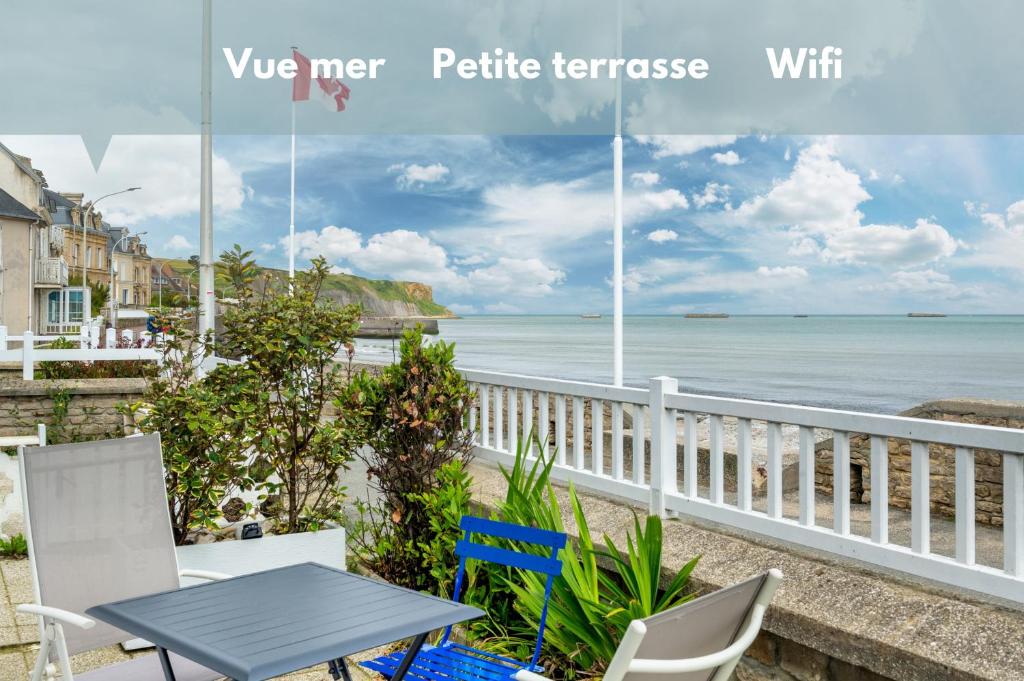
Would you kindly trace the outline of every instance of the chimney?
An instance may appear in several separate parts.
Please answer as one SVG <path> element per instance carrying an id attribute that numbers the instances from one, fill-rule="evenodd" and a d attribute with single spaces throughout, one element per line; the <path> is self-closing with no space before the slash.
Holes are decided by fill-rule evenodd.
<path id="1" fill-rule="evenodd" d="M 60 197 L 61 196 L 75 204 L 77 206 L 81 207 L 84 197 L 84 193 L 78 192 L 60 192 Z"/>

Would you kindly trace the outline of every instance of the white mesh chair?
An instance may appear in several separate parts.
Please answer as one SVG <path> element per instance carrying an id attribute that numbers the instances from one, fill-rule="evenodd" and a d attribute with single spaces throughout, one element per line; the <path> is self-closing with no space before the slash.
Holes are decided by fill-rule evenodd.
<path id="1" fill-rule="evenodd" d="M 166 496 L 159 435 L 151 435 L 121 439 L 18 449 L 25 511 L 25 525 L 36 603 L 17 606 L 18 612 L 39 616 L 41 649 L 30 680 L 51 679 L 59 669 L 65 681 L 161 681 L 164 675 L 157 656 L 152 654 L 73 676 L 68 656 L 127 641 L 133 637 L 125 632 L 82 615 L 90 606 L 177 588 L 180 575 L 214 580 L 227 576 L 216 573 L 178 570 Z M 211 681 L 222 676 L 172 654 L 172 665 L 178 681 Z"/>
<path id="2" fill-rule="evenodd" d="M 645 619 L 631 622 L 603 677 L 605 681 L 724 681 L 730 678 L 740 658 L 758 635 L 764 614 L 782 577 L 781 571 L 773 570 Z M 517 681 L 550 681 L 543 676 L 524 670 L 514 674 Z"/>

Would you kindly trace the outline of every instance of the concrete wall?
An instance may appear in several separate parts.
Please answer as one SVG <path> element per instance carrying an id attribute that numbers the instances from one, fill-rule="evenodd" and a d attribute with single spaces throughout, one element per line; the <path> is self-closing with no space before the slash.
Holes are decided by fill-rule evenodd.
<path id="1" fill-rule="evenodd" d="M 966 399 L 952 399 L 924 403 L 900 414 L 909 417 L 1024 429 L 1024 403 Z M 999 452 L 978 449 L 975 453 L 976 523 L 1002 526 L 1002 457 Z M 930 445 L 930 499 L 932 513 L 955 518 L 955 455 L 953 447 L 934 445 Z M 890 438 L 889 443 L 889 506 L 909 509 L 911 504 L 911 446 L 909 441 Z M 870 441 L 865 435 L 852 435 L 850 444 L 851 454 L 851 500 L 867 503 L 871 498 L 871 476 Z M 816 486 L 821 491 L 831 494 L 833 473 L 832 442 L 828 440 L 818 444 L 816 462 Z"/>

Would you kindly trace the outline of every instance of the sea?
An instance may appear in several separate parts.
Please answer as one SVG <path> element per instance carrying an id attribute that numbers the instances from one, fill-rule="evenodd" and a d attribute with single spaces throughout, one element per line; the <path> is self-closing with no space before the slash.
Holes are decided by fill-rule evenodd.
<path id="1" fill-rule="evenodd" d="M 681 391 L 824 407 L 893 414 L 929 400 L 960 397 L 1024 401 L 1024 316 L 959 316 L 915 318 L 904 316 L 812 316 L 804 317 L 782 316 L 733 316 L 723 319 L 695 319 L 678 316 L 625 316 L 624 321 L 624 383 L 645 387 L 649 378 L 663 375 L 677 378 Z M 612 317 L 589 319 L 573 316 L 479 316 L 439 321 L 440 339 L 454 344 L 459 367 L 604 383 L 612 381 Z M 359 340 L 358 357 L 375 361 L 391 361 L 398 344 L 388 340 Z"/>

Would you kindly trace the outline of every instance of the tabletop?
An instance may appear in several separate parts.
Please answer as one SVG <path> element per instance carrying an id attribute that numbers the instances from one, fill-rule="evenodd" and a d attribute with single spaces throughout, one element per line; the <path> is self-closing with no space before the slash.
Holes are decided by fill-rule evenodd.
<path id="1" fill-rule="evenodd" d="M 260 681 L 484 615 L 481 610 L 312 562 L 295 565 L 93 607 L 85 613 L 239 681 Z"/>

